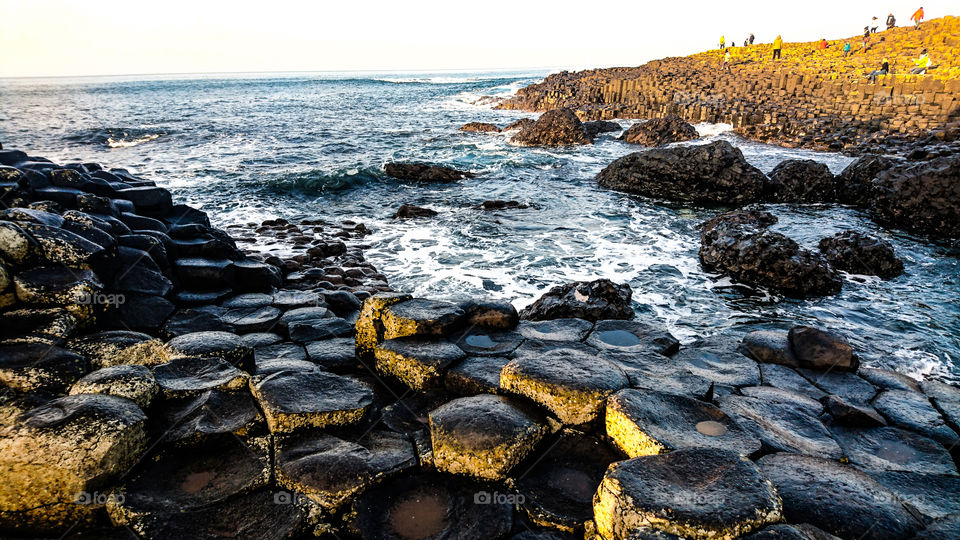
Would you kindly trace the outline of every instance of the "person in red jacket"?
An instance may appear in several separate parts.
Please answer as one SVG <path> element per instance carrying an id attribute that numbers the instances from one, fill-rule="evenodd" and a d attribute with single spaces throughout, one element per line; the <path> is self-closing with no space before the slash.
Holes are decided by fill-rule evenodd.
<path id="1" fill-rule="evenodd" d="M 919 29 L 921 22 L 924 17 L 924 12 L 923 7 L 920 7 L 911 17 L 915 24 L 915 29 Z"/>

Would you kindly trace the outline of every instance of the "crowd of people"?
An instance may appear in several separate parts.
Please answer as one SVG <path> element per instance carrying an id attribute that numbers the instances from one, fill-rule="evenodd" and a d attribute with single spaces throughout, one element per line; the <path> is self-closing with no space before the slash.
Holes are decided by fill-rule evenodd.
<path id="1" fill-rule="evenodd" d="M 720 67 L 721 71 L 731 71 L 732 59 L 731 49 L 735 48 L 737 42 L 731 41 L 728 46 L 725 35 L 720 37 L 719 49 L 724 52 Z M 920 56 L 914 61 L 915 67 L 910 70 L 910 74 L 925 74 L 927 70 L 933 68 L 932 62 L 928 55 L 927 49 L 923 49 Z M 871 35 L 877 33 L 879 29 L 878 17 L 872 17 L 871 21 L 864 28 L 861 49 L 865 53 L 870 47 Z M 872 82 L 876 82 L 878 76 L 890 74 L 890 66 L 887 58 L 883 58 L 881 66 L 867 75 L 868 79 Z M 783 41 L 782 36 L 778 35 L 773 42 L 772 60 L 781 60 Z M 910 17 L 915 29 L 919 29 L 925 16 L 923 7 L 921 7 Z M 890 30 L 896 27 L 896 18 L 892 12 L 886 18 L 886 29 Z M 853 53 L 853 47 L 848 41 L 843 44 L 843 54 L 845 58 Z M 746 47 L 754 44 L 756 36 L 752 32 L 742 45 Z M 829 45 L 825 38 L 818 41 L 818 49 L 823 50 L 827 49 Z"/>

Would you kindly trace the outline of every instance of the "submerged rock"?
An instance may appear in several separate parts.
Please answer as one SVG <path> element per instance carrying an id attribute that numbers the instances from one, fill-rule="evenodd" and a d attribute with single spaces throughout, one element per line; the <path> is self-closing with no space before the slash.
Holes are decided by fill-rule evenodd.
<path id="1" fill-rule="evenodd" d="M 765 174 L 745 161 L 740 150 L 725 141 L 717 141 L 709 144 L 658 149 L 635 153 L 617 159 L 601 171 L 596 178 L 601 186 L 653 198 L 699 204 L 722 205 L 739 205 L 759 200 L 767 180 Z"/>
<path id="2" fill-rule="evenodd" d="M 634 124 L 619 138 L 628 143 L 652 147 L 658 147 L 673 143 L 695 139 L 699 137 L 697 130 L 693 126 L 677 116 L 672 115 L 661 118 L 657 118 Z"/>
<path id="3" fill-rule="evenodd" d="M 825 164 L 809 159 L 785 160 L 777 165 L 769 175 L 769 181 L 765 188 L 765 200 L 780 203 L 820 203 L 833 201 L 835 197 L 835 189 L 834 176 Z"/>
<path id="4" fill-rule="evenodd" d="M 447 167 L 438 166 L 419 163 L 389 163 L 385 165 L 385 172 L 388 176 L 403 180 L 425 181 L 432 182 L 450 182 L 467 178 L 473 178 L 474 174 L 469 172 L 461 171 Z"/>
<path id="5" fill-rule="evenodd" d="M 499 132 L 502 130 L 500 128 L 493 124 L 481 122 L 471 122 L 466 124 L 459 128 L 460 131 L 473 132 Z"/>
<path id="6" fill-rule="evenodd" d="M 539 321 L 566 318 L 576 318 L 594 321 L 605 319 L 631 319 L 634 315 L 631 303 L 632 291 L 629 285 L 625 284 L 618 285 L 607 279 L 600 279 L 590 282 L 574 282 L 554 287 L 532 304 L 521 310 L 520 315 L 522 319 Z"/>
<path id="7" fill-rule="evenodd" d="M 532 207 L 528 204 L 516 201 L 496 200 L 485 200 L 479 206 L 479 208 L 485 211 L 492 211 L 510 209 L 527 209 Z"/>
<path id="8" fill-rule="evenodd" d="M 875 275 L 884 279 L 890 279 L 903 273 L 904 268 L 903 262 L 897 257 L 891 244 L 881 238 L 854 231 L 843 231 L 830 237 L 821 239 L 818 246 L 820 250 L 833 267 L 839 270 L 854 274 L 869 275 Z"/>
<path id="9" fill-rule="evenodd" d="M 558 146 L 588 144 L 592 144 L 592 140 L 584 126 L 577 116 L 570 109 L 562 108 L 548 111 L 544 113 L 530 126 L 511 138 L 512 143 L 524 146 Z"/>

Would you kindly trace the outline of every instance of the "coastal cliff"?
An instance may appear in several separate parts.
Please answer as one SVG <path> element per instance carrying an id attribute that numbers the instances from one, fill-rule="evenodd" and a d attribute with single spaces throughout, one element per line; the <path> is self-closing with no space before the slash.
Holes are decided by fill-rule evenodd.
<path id="1" fill-rule="evenodd" d="M 537 84 L 521 89 L 515 97 L 498 106 L 502 109 L 544 111 L 562 107 L 573 108 L 581 119 L 660 118 L 674 114 L 688 121 L 729 123 L 742 136 L 786 146 L 849 151 L 904 151 L 913 143 L 957 140 L 960 128 L 960 17 L 946 17 L 925 22 L 919 31 L 904 27 L 871 35 L 869 49 L 861 50 L 862 37 L 828 41 L 826 50 L 814 43 L 785 43 L 780 61 L 772 61 L 772 44 L 731 48 L 731 72 L 719 71 L 724 52 L 717 50 L 653 61 L 638 67 L 622 67 L 553 74 Z M 926 48 L 935 68 L 922 75 L 909 74 L 922 50 Z M 884 57 L 890 61 L 891 73 L 871 82 L 866 79 L 869 72 L 878 69 Z M 844 57 L 843 46 L 848 42 L 854 47 L 851 55 Z"/>

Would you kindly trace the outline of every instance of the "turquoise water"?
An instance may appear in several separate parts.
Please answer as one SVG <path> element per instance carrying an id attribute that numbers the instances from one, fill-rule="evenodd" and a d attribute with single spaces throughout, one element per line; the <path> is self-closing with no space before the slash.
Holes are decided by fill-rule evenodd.
<path id="1" fill-rule="evenodd" d="M 367 256 L 399 289 L 434 298 L 492 297 L 509 299 L 522 308 L 550 286 L 569 280 L 605 277 L 632 285 L 637 312 L 660 321 L 684 341 L 719 332 L 812 323 L 835 327 L 852 337 L 867 364 L 960 381 L 960 267 L 956 253 L 897 231 L 882 230 L 858 211 L 835 206 L 771 207 L 781 220 L 777 228 L 810 248 L 822 237 L 847 228 L 876 232 L 894 243 L 908 273 L 890 282 L 852 276 L 838 296 L 797 302 L 737 286 L 703 272 L 697 260 L 698 224 L 716 211 L 663 204 L 598 188 L 592 177 L 611 160 L 638 149 L 604 135 L 594 146 L 566 149 L 535 149 L 510 146 L 507 135 L 463 133 L 456 129 L 468 121 L 508 122 L 529 114 L 493 110 L 485 96 L 506 96 L 546 73 L 297 74 L 0 80 L 0 141 L 8 148 L 21 148 L 58 161 L 90 160 L 131 169 L 173 189 L 176 197 L 209 211 L 219 226 L 278 217 L 360 220 L 374 230 Z M 837 173 L 852 160 L 843 155 L 786 149 L 745 141 L 721 125 L 699 125 L 705 140 L 724 138 L 739 146 L 748 160 L 767 172 L 783 159 L 805 156 L 826 163 Z M 428 161 L 478 172 L 477 178 L 448 185 L 416 185 L 385 178 L 381 165 L 394 160 Z M 441 212 L 436 218 L 398 222 L 388 217 L 403 203 L 430 207 Z M 534 204 L 536 209 L 483 212 L 472 207 L 487 199 L 508 199 Z"/>

